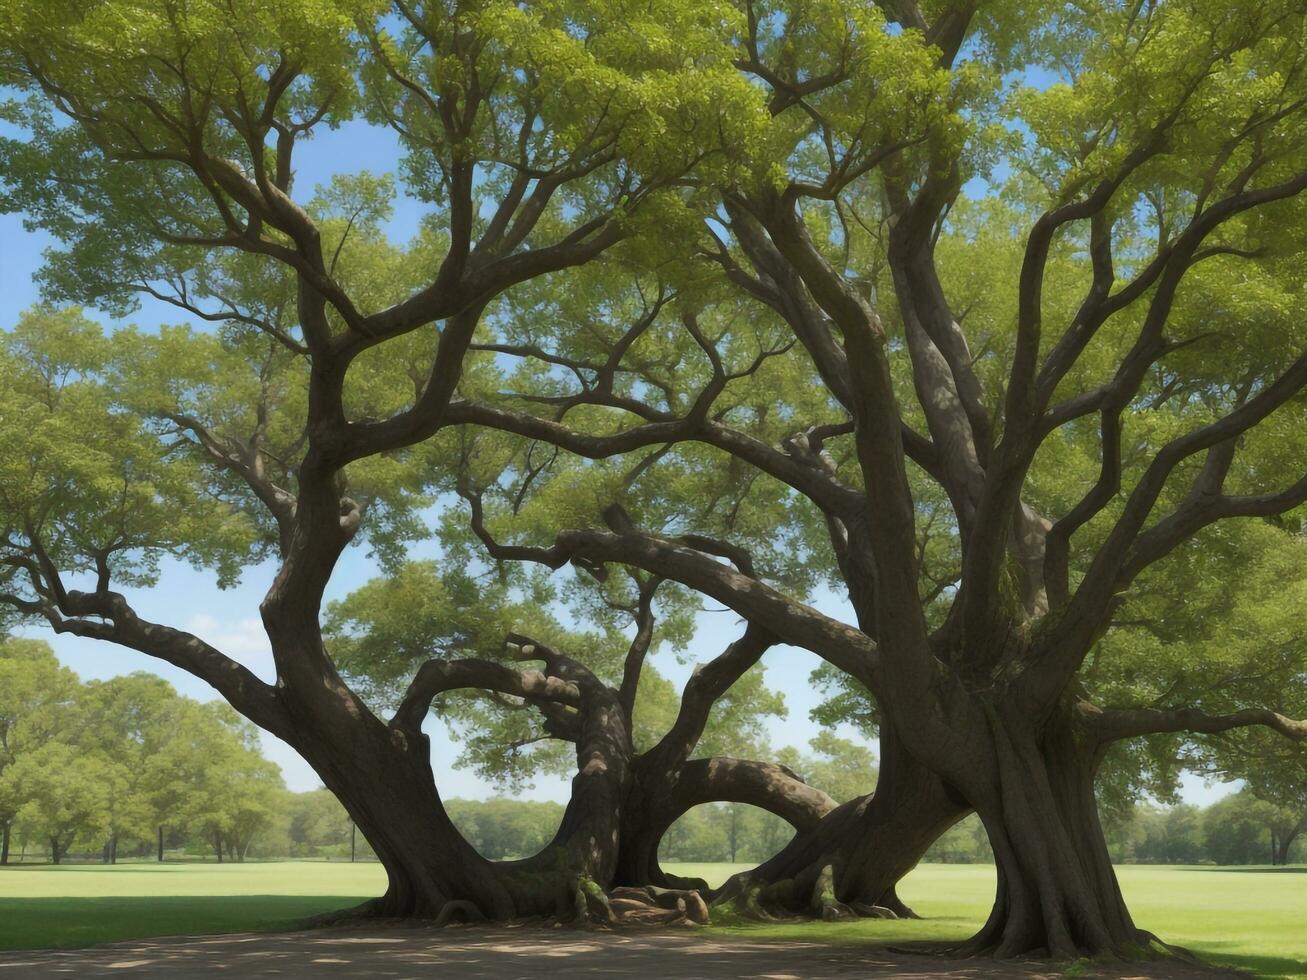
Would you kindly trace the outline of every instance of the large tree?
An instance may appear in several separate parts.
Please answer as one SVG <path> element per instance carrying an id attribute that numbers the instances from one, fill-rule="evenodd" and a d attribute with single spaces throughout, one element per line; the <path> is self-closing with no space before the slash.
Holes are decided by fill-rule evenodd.
<path id="1" fill-rule="evenodd" d="M 1003 4 L 767 6 L 749 3 L 738 66 L 768 92 L 783 161 L 752 180 L 726 184 L 700 248 L 739 300 L 693 297 L 648 332 L 676 352 L 659 358 L 626 339 L 646 331 L 639 320 L 612 330 L 613 360 L 596 363 L 568 295 L 534 318 L 533 342 L 502 347 L 529 362 L 507 398 L 467 398 L 450 415 L 613 465 L 604 522 L 569 528 L 541 542 L 534 527 L 501 530 L 497 551 L 545 564 L 623 562 L 693 587 L 851 676 L 873 696 L 883 738 L 880 789 L 887 800 L 919 800 L 904 784 L 943 785 L 938 805 L 976 808 L 994 846 L 1000 881 L 992 918 L 967 948 L 975 951 L 1134 954 L 1152 939 L 1133 924 L 1115 881 L 1095 809 L 1094 777 L 1110 745 L 1137 736 L 1261 726 L 1300 741 L 1307 726 L 1254 699 L 1213 715 L 1196 704 L 1094 700 L 1087 658 L 1136 597 L 1167 584 L 1155 566 L 1236 519 L 1276 519 L 1307 501 L 1299 440 L 1307 371 L 1301 286 L 1306 92 L 1300 4 L 1148 3 L 1057 6 Z M 782 486 L 821 518 L 854 616 L 849 622 L 821 613 L 751 554 L 720 513 L 683 507 L 671 522 L 659 489 L 710 459 Z M 788 328 L 808 366 L 801 388 L 786 388 L 782 374 L 746 364 L 769 314 Z M 1012 171 L 1004 205 L 967 206 L 961 188 L 999 158 Z M 782 873 L 809 882 L 830 855 L 819 846 Z M 850 858 L 836 893 L 857 894 L 866 863 Z M 572 370 L 577 384 L 550 374 L 546 391 L 538 362 Z M 549 414 L 522 405 L 521 397 L 557 406 Z"/>
<path id="2" fill-rule="evenodd" d="M 146 294 L 216 328 L 211 334 L 171 328 L 150 336 L 121 330 L 108 339 L 73 313 L 37 310 L 4 339 L 5 409 L 0 415 L 0 481 L 5 486 L 0 591 L 9 610 L 67 633 L 114 642 L 162 659 L 205 680 L 246 717 L 296 746 L 344 804 L 387 868 L 390 889 L 376 908 L 397 914 L 527 915 L 567 909 L 586 883 L 611 878 L 615 771 L 585 766 L 559 847 L 527 864 L 492 866 L 456 832 L 440 802 L 421 725 L 442 668 L 434 661 L 390 719 L 381 718 L 345 683 L 322 640 L 321 598 L 344 548 L 366 540 L 391 557 L 421 523 L 423 472 L 438 461 L 423 445 L 444 423 L 482 314 L 508 289 L 620 247 L 653 260 L 665 245 L 653 232 L 694 212 L 684 174 L 700 165 L 729 170 L 729 151 L 758 143 L 760 94 L 733 67 L 731 6 L 664 2 L 602 5 L 313 0 L 283 4 L 114 0 L 88 5 L 3 4 L 0 50 L 5 81 L 32 97 L 6 111 L 27 133 L 2 148 L 6 201 L 57 237 L 43 277 L 51 298 L 89 300 L 114 313 Z M 193 634 L 139 617 L 122 589 L 154 583 L 164 555 L 212 568 L 229 583 L 249 561 L 270 557 L 279 571 L 260 608 L 279 676 L 271 685 Z M 388 243 L 380 229 L 397 195 L 394 178 L 354 174 L 312 194 L 294 184 L 298 158 L 313 134 L 355 120 L 388 130 L 398 142 L 403 189 L 430 212 L 407 249 Z M 598 694 L 579 718 L 581 754 L 606 740 L 607 694 L 528 643 L 550 672 L 479 663 L 471 681 L 514 696 Z"/>
<path id="3" fill-rule="evenodd" d="M 612 697 L 547 643 L 516 642 L 543 671 L 478 658 L 473 670 L 434 658 L 386 723 L 347 685 L 322 638 L 321 597 L 344 547 L 362 539 L 393 559 L 438 491 L 466 496 L 475 533 L 491 559 L 652 576 L 724 603 L 746 620 L 743 647 L 787 643 L 810 650 L 864 691 L 882 737 L 877 793 L 834 809 L 746 887 L 746 899 L 825 908 L 880 901 L 938 833 L 971 808 L 983 819 L 1000 871 L 994 912 L 972 951 L 1133 954 L 1147 941 L 1121 901 L 1094 806 L 1094 775 L 1109 745 L 1138 735 L 1262 725 L 1301 740 L 1307 727 L 1260 703 L 1213 715 L 1196 706 L 1096 699 L 1086 659 L 1165 559 L 1227 520 L 1282 516 L 1307 500 L 1295 438 L 1307 376 L 1301 283 L 1307 55 L 1300 2 L 1042 2 L 560 3 L 231 3 L 107 0 L 86 7 L 6 0 L 2 31 L 6 78 L 35 96 L 3 161 L 10 202 L 60 239 L 45 276 L 51 297 L 113 304 L 145 291 L 223 329 L 100 338 L 65 316 L 44 312 L 5 342 L 6 373 L 17 379 L 3 427 L 5 600 L 21 614 L 156 655 L 206 679 L 246 716 L 297 746 L 367 834 L 390 876 L 382 911 L 505 915 L 551 911 L 613 878 L 630 734 Z M 456 834 L 434 788 L 422 722 L 433 694 L 468 684 L 527 701 L 561 701 L 578 727 L 578 775 L 562 841 L 538 861 L 495 867 Z M 163 553 L 233 574 L 253 553 L 280 568 L 261 609 L 279 674 L 270 686 L 192 635 L 138 618 L 115 583 L 150 583 Z M 390 184 L 358 175 L 307 199 L 291 182 L 304 138 L 357 112 L 395 131 L 406 153 L 401 178 L 432 215 L 407 251 L 383 240 Z M 961 189 L 974 179 L 1004 185 L 1002 199 L 969 206 Z M 821 583 L 838 588 L 850 614 L 822 613 L 811 603 Z"/>

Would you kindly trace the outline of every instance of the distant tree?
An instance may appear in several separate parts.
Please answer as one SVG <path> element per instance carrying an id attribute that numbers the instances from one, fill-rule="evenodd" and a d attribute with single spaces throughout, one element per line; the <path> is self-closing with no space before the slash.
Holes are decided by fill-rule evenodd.
<path id="1" fill-rule="evenodd" d="M 319 789 L 306 792 L 288 794 L 285 801 L 285 810 L 288 821 L 287 835 L 292 856 L 315 856 L 348 854 L 353 834 L 353 825 L 346 810 L 329 790 Z M 359 852 L 368 855 L 372 853 L 366 839 L 358 834 L 355 844 Z"/>
<path id="2" fill-rule="evenodd" d="M 109 838 L 105 850 L 105 861 L 116 862 L 120 838 L 149 839 L 160 822 L 154 770 L 151 764 L 175 736 L 178 722 L 187 702 L 164 679 L 142 672 L 123 677 L 85 683 L 77 696 L 78 733 L 75 744 L 101 761 L 109 803 Z"/>
<path id="3" fill-rule="evenodd" d="M 1295 842 L 1307 832 L 1307 747 L 1283 745 L 1282 741 L 1247 732 L 1242 738 L 1226 740 L 1209 748 L 1204 754 L 1205 771 L 1229 779 L 1243 779 L 1248 794 L 1265 804 L 1262 808 L 1249 808 L 1264 821 L 1271 839 L 1270 859 L 1273 864 L 1286 865 Z"/>
<path id="4" fill-rule="evenodd" d="M 59 742 L 51 742 L 34 751 L 26 754 L 13 764 L 9 774 L 18 796 L 23 802 L 18 812 L 17 821 L 48 841 L 52 863 L 59 864 L 75 842 L 95 839 L 102 840 L 111 823 L 111 792 L 106 784 L 103 764 L 72 746 Z"/>
<path id="5" fill-rule="evenodd" d="M 993 862 L 993 852 L 981 821 L 975 814 L 970 814 L 943 833 L 927 852 L 923 859 L 927 862 L 973 864 Z"/>
<path id="6" fill-rule="evenodd" d="M 17 761 L 70 731 L 69 716 L 78 682 L 75 673 L 60 665 L 47 643 L 0 636 L 0 864 L 8 864 L 13 826 L 25 799 L 10 771 Z"/>
<path id="7" fill-rule="evenodd" d="M 875 786 L 876 770 L 874 754 L 867 745 L 838 736 L 829 731 L 823 731 L 808 741 L 809 752 L 805 754 L 789 746 L 777 753 L 778 760 L 799 772 L 807 783 L 827 793 L 838 803 L 845 803 L 869 792 Z"/>
<path id="8" fill-rule="evenodd" d="M 562 805 L 555 802 L 519 800 L 494 797 L 483 801 L 452 799 L 447 802 L 451 818 L 482 855 L 493 860 L 530 857 L 545 848 L 557 833 L 564 809 Z"/>
<path id="9" fill-rule="evenodd" d="M 680 817 L 667 831 L 660 844 L 659 857 L 662 861 L 692 863 L 708 863 L 729 861 L 729 844 L 726 838 L 724 822 L 713 813 L 719 808 L 720 804 L 708 804 L 691 809 Z"/>
<path id="10" fill-rule="evenodd" d="M 1272 827 L 1277 821 L 1277 808 L 1245 790 L 1224 798 L 1211 805 L 1205 812 L 1202 819 L 1207 856 L 1218 864 L 1262 864 L 1271 863 L 1275 855 Z"/>
<path id="11" fill-rule="evenodd" d="M 242 863 L 256 835 L 272 823 L 284 801 L 284 784 L 280 769 L 259 754 L 257 730 L 223 703 L 201 704 L 199 742 L 191 746 L 202 751 L 202 766 L 192 773 L 183 818 L 189 830 L 211 846 L 218 861 L 230 860 Z"/>
<path id="12" fill-rule="evenodd" d="M 144 785 L 161 826 L 185 827 L 191 835 L 201 838 L 219 860 L 241 860 L 258 832 L 271 824 L 282 802 L 284 787 L 279 768 L 261 756 L 256 730 L 222 703 L 198 703 L 187 700 L 180 707 L 171 736 L 145 763 Z"/>
<path id="13" fill-rule="evenodd" d="M 1145 842 L 1140 852 L 1140 859 L 1148 863 L 1191 864 L 1200 862 L 1206 853 L 1205 826 L 1204 813 L 1196 805 L 1180 804 L 1175 806 L 1158 809 L 1151 820 L 1147 821 Z"/>

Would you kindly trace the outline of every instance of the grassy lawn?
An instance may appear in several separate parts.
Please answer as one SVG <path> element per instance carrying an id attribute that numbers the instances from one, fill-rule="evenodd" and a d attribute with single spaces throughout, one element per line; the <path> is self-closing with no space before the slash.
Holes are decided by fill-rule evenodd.
<path id="1" fill-rule="evenodd" d="M 316 863 L 230 865 L 23 866 L 0 869 L 0 948 L 67 947 L 142 936 L 281 928 L 306 915 L 348 906 L 381 892 L 385 876 L 376 864 Z M 1243 968 L 1267 977 L 1307 977 L 1307 868 L 1202 868 L 1129 866 L 1118 869 L 1123 889 L 1138 922 L 1170 942 L 1190 947 L 1211 961 Z M 982 923 L 993 894 L 993 869 L 985 866 L 923 865 L 904 880 L 901 897 L 928 919 L 918 922 L 870 920 L 849 924 L 725 925 L 716 928 L 756 938 L 784 938 L 870 944 L 965 938 Z M 667 866 L 671 871 L 719 882 L 738 867 L 720 864 Z"/>
<path id="2" fill-rule="evenodd" d="M 377 864 L 287 862 L 283 863 L 217 864 L 32 865 L 0 868 L 0 949 L 80 946 L 115 940 L 174 934 L 211 933 L 282 927 L 306 916 L 352 905 L 385 891 L 385 874 Z"/>
<path id="3" fill-rule="evenodd" d="M 1137 924 L 1173 944 L 1189 948 L 1211 962 L 1251 971 L 1261 976 L 1307 978 L 1307 868 L 1124 866 L 1117 868 L 1121 886 Z M 881 944 L 918 940 L 961 940 L 982 926 L 993 898 L 994 872 L 991 866 L 959 865 L 921 865 L 905 879 L 899 890 L 902 899 L 926 919 L 919 921 L 866 920 L 853 923 L 743 924 L 720 927 L 726 930 L 757 936 Z M 699 875 L 712 883 L 720 878 L 710 870 L 721 867 L 705 865 Z M 681 873 L 694 873 L 688 865 Z"/>

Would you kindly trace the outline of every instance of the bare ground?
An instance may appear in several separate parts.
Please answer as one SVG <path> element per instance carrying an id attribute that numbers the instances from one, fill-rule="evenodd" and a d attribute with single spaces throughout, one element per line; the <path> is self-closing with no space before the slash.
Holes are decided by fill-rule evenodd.
<path id="1" fill-rule="evenodd" d="M 132 941 L 77 950 L 0 953 L 0 980 L 34 977 L 157 976 L 185 980 L 218 976 L 298 978 L 467 978 L 471 980 L 515 980 L 559 974 L 561 980 L 577 977 L 629 978 L 658 977 L 668 980 L 843 980 L 854 977 L 946 978 L 953 980 L 1024 978 L 1031 980 L 1061 976 L 1046 963 L 949 960 L 941 956 L 861 947 L 835 947 L 807 943 L 759 941 L 679 930 L 600 932 L 549 931 L 538 928 L 350 928 L 274 934 L 254 933 Z M 1075 971 L 1078 976 L 1181 980 L 1242 975 L 1170 962 L 1136 967 Z"/>

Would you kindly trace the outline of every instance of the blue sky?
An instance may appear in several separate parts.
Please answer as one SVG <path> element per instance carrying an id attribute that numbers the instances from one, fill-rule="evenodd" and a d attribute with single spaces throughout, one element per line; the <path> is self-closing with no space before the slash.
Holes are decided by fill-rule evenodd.
<path id="1" fill-rule="evenodd" d="M 135 608 L 146 618 L 184 628 L 206 639 L 268 680 L 273 680 L 271 655 L 258 618 L 258 605 L 275 572 L 270 563 L 250 568 L 237 588 L 218 591 L 211 576 L 175 563 L 165 565 L 159 586 L 130 595 Z M 297 155 L 296 198 L 311 198 L 315 187 L 342 173 L 393 171 L 399 154 L 395 138 L 389 131 L 354 122 L 319 134 Z M 207 686 L 182 671 L 137 653 L 90 640 L 55 635 L 34 628 L 26 632 L 49 641 L 59 657 L 85 679 L 102 679 L 143 669 L 165 677 L 186 695 L 205 700 L 215 696 Z M 770 722 L 773 744 L 802 746 L 820 730 L 808 714 L 820 699 L 807 680 L 817 661 L 812 654 L 788 646 L 770 650 L 763 661 L 769 686 L 784 693 L 789 709 L 788 717 Z M 40 299 L 34 280 L 49 239 L 24 229 L 21 215 L 1 215 L 0 220 L 0 292 L 4 306 L 0 328 L 14 323 L 20 311 Z M 438 723 L 428 720 L 438 784 L 445 798 L 493 796 L 496 787 L 452 766 L 458 752 Z M 703 612 L 688 659 L 702 661 L 716 655 L 738 636 L 740 626 L 734 614 L 723 609 Z M 292 790 L 311 790 L 320 784 L 315 772 L 288 746 L 265 733 L 264 752 L 281 766 Z M 377 571 L 363 549 L 351 549 L 342 560 L 327 598 L 341 598 Z M 418 202 L 401 197 L 386 230 L 395 240 L 406 241 L 416 232 L 422 212 Z M 180 321 L 180 311 L 150 300 L 128 321 L 147 329 Z M 568 780 L 545 777 L 518 796 L 564 800 L 568 792 Z M 1208 786 L 1192 776 L 1185 781 L 1185 799 L 1205 804 L 1231 790 L 1227 785 Z M 653 660 L 655 667 L 679 684 L 689 675 L 690 665 L 665 652 Z M 851 619 L 851 611 L 833 594 L 815 603 L 831 614 Z M 854 738 L 851 728 L 839 733 Z"/>

